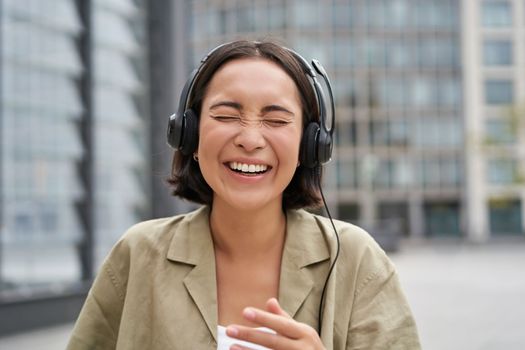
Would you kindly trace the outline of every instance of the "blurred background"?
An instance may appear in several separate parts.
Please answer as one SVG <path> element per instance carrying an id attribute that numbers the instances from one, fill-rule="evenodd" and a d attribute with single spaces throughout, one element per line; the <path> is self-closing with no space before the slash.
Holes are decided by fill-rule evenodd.
<path id="1" fill-rule="evenodd" d="M 500 259 L 487 267 L 501 267 L 517 283 L 508 288 L 525 291 L 524 277 L 517 277 L 525 265 L 525 6 L 525 0 L 210 0 L 176 1 L 132 0 L 0 0 L 0 337 L 74 320 L 100 263 L 114 243 L 128 227 L 141 220 L 187 212 L 196 206 L 172 197 L 164 181 L 169 176 L 172 153 L 165 140 L 168 116 L 176 111 L 182 85 L 205 53 L 220 43 L 238 38 L 275 40 L 323 63 L 332 79 L 337 107 L 336 150 L 332 161 L 326 168 L 325 191 L 333 216 L 366 227 L 401 266 L 405 266 L 408 286 L 421 280 L 418 273 L 430 278 L 427 270 L 413 270 L 427 255 L 454 254 L 456 261 L 468 264 L 478 260 L 467 258 L 472 253 L 481 261 Z M 517 275 L 504 264 L 507 256 L 514 256 L 513 260 Z M 466 276 L 479 269 L 478 265 L 462 265 Z M 525 322 L 525 309 L 518 307 L 521 316 L 511 323 Z M 496 279 L 489 271 L 479 281 Z M 440 267 L 446 257 L 430 260 Z M 416 286 L 407 292 L 417 300 Z M 525 340 L 518 337 L 507 349 Z"/>

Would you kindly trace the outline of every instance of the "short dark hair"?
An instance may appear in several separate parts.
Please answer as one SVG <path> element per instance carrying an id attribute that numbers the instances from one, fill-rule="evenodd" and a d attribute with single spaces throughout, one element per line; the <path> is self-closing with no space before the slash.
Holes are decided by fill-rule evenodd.
<path id="1" fill-rule="evenodd" d="M 302 108 L 303 134 L 306 127 L 312 121 L 319 122 L 319 114 L 318 105 L 314 89 L 301 64 L 290 51 L 278 44 L 268 41 L 253 41 L 239 40 L 221 46 L 209 56 L 201 68 L 189 99 L 189 106 L 200 118 L 201 107 L 208 85 L 217 70 L 229 61 L 237 59 L 255 57 L 267 59 L 277 64 L 291 77 L 298 89 L 300 96 Z M 197 163 L 192 159 L 192 155 L 183 155 L 182 152 L 176 151 L 173 157 L 171 176 L 167 181 L 173 188 L 172 194 L 197 203 L 211 205 L 213 200 L 213 191 L 204 178 Z M 312 208 L 319 207 L 321 203 L 319 184 L 321 175 L 321 168 L 309 168 L 299 165 L 292 179 L 283 192 L 283 209 L 297 209 L 307 207 Z"/>

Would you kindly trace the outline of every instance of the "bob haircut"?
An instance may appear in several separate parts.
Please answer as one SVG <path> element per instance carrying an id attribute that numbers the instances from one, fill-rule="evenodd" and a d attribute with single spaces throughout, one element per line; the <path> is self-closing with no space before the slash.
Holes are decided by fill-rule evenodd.
<path id="1" fill-rule="evenodd" d="M 189 97 L 189 105 L 200 120 L 201 106 L 209 83 L 218 69 L 228 62 L 238 59 L 247 58 L 262 58 L 272 61 L 282 68 L 292 79 L 297 87 L 300 94 L 302 109 L 303 134 L 306 127 L 312 121 L 319 122 L 319 115 L 317 99 L 311 82 L 307 76 L 301 63 L 285 48 L 275 43 L 267 41 L 259 42 L 239 40 L 221 46 L 209 56 L 201 68 Z M 180 151 L 175 151 L 172 164 L 171 176 L 167 181 L 173 188 L 172 194 L 188 200 L 202 204 L 211 205 L 213 200 L 213 190 L 206 182 L 201 172 L 198 164 L 191 155 L 183 155 Z M 321 166 L 312 169 L 299 165 L 290 182 L 283 192 L 283 210 L 305 208 L 318 208 L 321 203 L 319 184 L 322 176 Z"/>

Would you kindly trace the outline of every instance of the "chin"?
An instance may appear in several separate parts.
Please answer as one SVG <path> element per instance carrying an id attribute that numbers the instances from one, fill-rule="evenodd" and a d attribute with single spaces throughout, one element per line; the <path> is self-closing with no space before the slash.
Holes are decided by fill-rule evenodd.
<path id="1" fill-rule="evenodd" d="M 247 194 L 243 196 L 237 196 L 231 197 L 223 201 L 229 206 L 239 212 L 243 212 L 260 211 L 270 207 L 275 206 L 282 207 L 282 197 L 272 199 L 268 198 L 258 198 L 252 194 L 250 199 L 250 194 Z"/>

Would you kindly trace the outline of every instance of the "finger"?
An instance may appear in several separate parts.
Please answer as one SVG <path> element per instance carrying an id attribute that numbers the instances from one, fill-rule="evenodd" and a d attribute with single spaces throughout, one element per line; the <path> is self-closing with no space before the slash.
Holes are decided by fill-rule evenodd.
<path id="1" fill-rule="evenodd" d="M 231 337 L 240 340 L 245 341 L 271 349 L 277 350 L 282 349 L 295 349 L 296 347 L 293 340 L 285 337 L 279 334 L 254 328 L 238 325 L 231 325 L 226 328 L 226 334 Z M 237 347 L 240 349 L 251 349 L 248 347 L 244 347 L 240 344 L 234 344 L 231 349 Z"/>
<path id="2" fill-rule="evenodd" d="M 279 303 L 277 299 L 273 298 L 270 298 L 266 303 L 266 310 L 269 312 L 279 315 L 289 318 L 291 318 L 291 317 L 286 311 L 281 308 Z"/>
<path id="3" fill-rule="evenodd" d="M 244 347 L 244 346 L 237 344 L 232 345 L 229 349 L 230 350 L 253 350 L 253 348 Z"/>
<path id="4" fill-rule="evenodd" d="M 243 315 L 246 319 L 263 327 L 269 328 L 286 337 L 294 339 L 299 339 L 303 334 L 305 325 L 297 322 L 289 317 L 276 314 L 250 307 L 248 307 L 243 310 Z"/>

